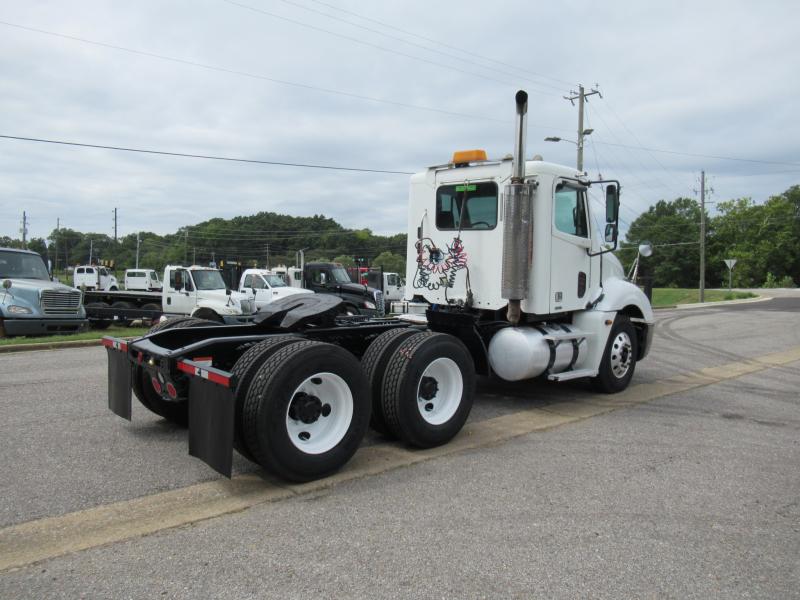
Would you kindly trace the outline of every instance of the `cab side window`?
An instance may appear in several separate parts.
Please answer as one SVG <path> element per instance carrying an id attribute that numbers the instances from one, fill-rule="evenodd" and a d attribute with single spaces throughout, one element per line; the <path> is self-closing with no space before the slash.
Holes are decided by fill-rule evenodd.
<path id="1" fill-rule="evenodd" d="M 554 199 L 554 223 L 557 230 L 567 234 L 585 238 L 589 237 L 586 206 L 586 195 L 583 189 L 570 186 L 564 183 L 559 183 L 556 188 Z"/>
<path id="2" fill-rule="evenodd" d="M 251 275 L 247 275 L 244 280 L 243 287 L 247 288 L 251 288 L 253 285 L 253 276 Z"/>

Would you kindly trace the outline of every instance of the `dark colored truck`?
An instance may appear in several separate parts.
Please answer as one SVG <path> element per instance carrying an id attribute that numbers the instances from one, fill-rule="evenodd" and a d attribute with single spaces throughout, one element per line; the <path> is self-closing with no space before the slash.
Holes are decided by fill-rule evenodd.
<path id="1" fill-rule="evenodd" d="M 384 304 L 382 291 L 359 283 L 353 283 L 346 270 L 340 263 L 316 262 L 311 262 L 304 265 L 302 287 L 320 294 L 332 294 L 342 298 L 342 303 L 340 309 L 344 314 L 357 315 L 379 316 L 384 314 Z"/>

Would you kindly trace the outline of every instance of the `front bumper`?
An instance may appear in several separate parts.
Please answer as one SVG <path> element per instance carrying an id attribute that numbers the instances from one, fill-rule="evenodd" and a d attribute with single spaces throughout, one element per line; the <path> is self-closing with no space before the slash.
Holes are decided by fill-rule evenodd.
<path id="1" fill-rule="evenodd" d="M 74 333 L 83 331 L 88 328 L 88 320 L 84 318 L 53 318 L 31 317 L 32 318 L 3 319 L 3 325 L 6 335 L 11 336 L 48 335 L 63 333 Z"/>

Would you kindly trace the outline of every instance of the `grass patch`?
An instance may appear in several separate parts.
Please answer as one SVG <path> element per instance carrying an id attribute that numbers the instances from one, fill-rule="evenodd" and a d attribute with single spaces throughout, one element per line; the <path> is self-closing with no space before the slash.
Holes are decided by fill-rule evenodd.
<path id="1" fill-rule="evenodd" d="M 147 332 L 150 327 L 118 327 L 112 326 L 105 330 L 91 330 L 81 333 L 44 336 L 30 336 L 6 337 L 0 339 L 0 346 L 16 345 L 21 344 L 32 344 L 101 339 L 103 336 L 108 335 L 116 337 L 137 337 Z"/>
<path id="2" fill-rule="evenodd" d="M 672 306 L 678 304 L 694 303 L 699 302 L 699 289 L 677 288 L 653 288 L 652 306 L 657 307 Z M 757 295 L 750 292 L 730 292 L 723 290 L 707 289 L 705 292 L 705 301 L 710 302 L 751 298 L 757 297 Z"/>

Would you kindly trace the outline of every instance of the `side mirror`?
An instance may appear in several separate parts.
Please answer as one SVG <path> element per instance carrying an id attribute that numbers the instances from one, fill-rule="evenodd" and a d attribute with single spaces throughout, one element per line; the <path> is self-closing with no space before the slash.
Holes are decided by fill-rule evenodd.
<path id="1" fill-rule="evenodd" d="M 605 241 L 611 243 L 615 243 L 617 239 L 618 234 L 617 225 L 614 223 L 607 223 L 605 230 Z"/>
<path id="2" fill-rule="evenodd" d="M 226 288 L 226 295 L 230 296 L 232 294 L 232 290 L 230 288 Z"/>
<path id="3" fill-rule="evenodd" d="M 617 223 L 619 210 L 619 190 L 617 186 L 613 184 L 611 184 L 606 187 L 606 223 Z"/>
<path id="4" fill-rule="evenodd" d="M 327 285 L 327 277 L 326 273 L 320 273 L 320 283 L 323 285 Z"/>

